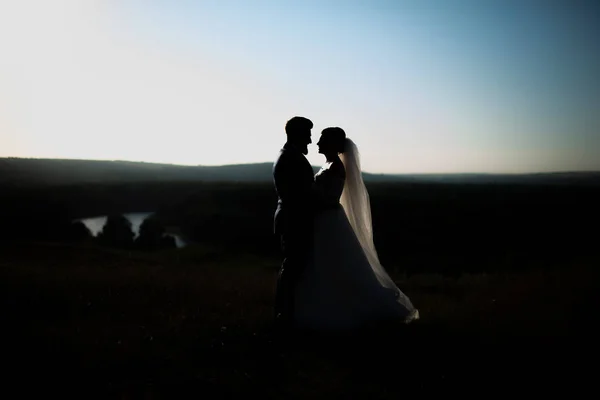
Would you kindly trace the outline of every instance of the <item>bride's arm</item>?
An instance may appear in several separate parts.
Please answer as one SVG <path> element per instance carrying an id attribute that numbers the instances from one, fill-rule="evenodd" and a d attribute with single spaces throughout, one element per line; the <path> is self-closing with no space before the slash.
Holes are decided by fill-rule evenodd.
<path id="1" fill-rule="evenodd" d="M 315 181 L 312 190 L 312 203 L 316 210 L 339 205 L 339 200 L 344 183 L 343 176 L 339 176 L 339 174 L 333 173 L 334 171 L 329 170 L 315 176 Z"/>
<path id="2" fill-rule="evenodd" d="M 315 180 L 312 186 L 311 191 L 311 200 L 313 207 L 317 209 L 321 208 L 325 201 L 325 194 L 323 181 L 317 176 L 315 176 Z"/>

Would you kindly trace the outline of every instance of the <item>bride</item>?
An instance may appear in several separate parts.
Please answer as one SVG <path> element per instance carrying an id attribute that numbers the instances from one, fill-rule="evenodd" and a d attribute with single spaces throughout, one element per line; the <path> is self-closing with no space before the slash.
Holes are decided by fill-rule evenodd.
<path id="1" fill-rule="evenodd" d="M 312 329 L 347 329 L 382 320 L 399 320 L 407 323 L 419 318 L 419 313 L 410 300 L 395 284 L 380 263 L 373 241 L 369 196 L 362 178 L 358 149 L 353 141 L 346 137 L 344 130 L 338 127 L 323 129 L 318 145 L 320 153 L 326 157 L 326 163 L 315 176 L 315 193 L 318 211 L 315 216 L 313 249 L 304 273 L 296 288 L 295 321 L 298 327 Z"/>

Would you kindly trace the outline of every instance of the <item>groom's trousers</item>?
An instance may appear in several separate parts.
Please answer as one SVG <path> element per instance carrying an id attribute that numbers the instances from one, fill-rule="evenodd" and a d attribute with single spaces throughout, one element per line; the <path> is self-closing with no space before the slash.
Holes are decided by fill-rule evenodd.
<path id="1" fill-rule="evenodd" d="M 292 321 L 294 313 L 295 292 L 296 286 L 306 266 L 312 242 L 312 226 L 309 219 L 296 219 L 296 221 L 287 221 L 279 226 L 281 227 L 275 231 L 280 235 L 281 248 L 283 255 L 283 261 L 279 271 L 275 297 L 275 317 L 287 323 Z"/>

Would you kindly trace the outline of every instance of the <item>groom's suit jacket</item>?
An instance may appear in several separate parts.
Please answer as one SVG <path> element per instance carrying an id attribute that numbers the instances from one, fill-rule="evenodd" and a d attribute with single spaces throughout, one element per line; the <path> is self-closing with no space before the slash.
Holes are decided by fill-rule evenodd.
<path id="1" fill-rule="evenodd" d="M 273 175 L 275 187 L 278 197 L 278 203 L 274 218 L 274 232 L 277 234 L 289 232 L 289 230 L 301 230 L 306 229 L 312 223 L 313 215 L 313 200 L 312 193 L 314 181 L 313 168 L 303 154 L 291 144 L 287 142 L 280 151 L 279 155 L 273 166 Z"/>

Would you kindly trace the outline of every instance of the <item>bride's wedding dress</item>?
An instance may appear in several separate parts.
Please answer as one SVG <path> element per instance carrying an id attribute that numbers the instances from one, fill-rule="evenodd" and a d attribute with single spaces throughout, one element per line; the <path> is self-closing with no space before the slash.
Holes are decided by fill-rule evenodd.
<path id="1" fill-rule="evenodd" d="M 402 293 L 380 264 L 373 244 L 369 198 L 362 179 L 356 147 L 351 140 L 346 139 L 347 150 L 342 155 L 343 166 L 339 161 L 325 164 L 315 176 L 316 192 L 323 209 L 316 214 L 314 224 L 314 247 L 305 270 L 296 290 L 295 320 L 297 326 L 312 329 L 348 329 L 384 319 L 408 322 L 419 318 L 419 313 L 406 295 Z"/>

